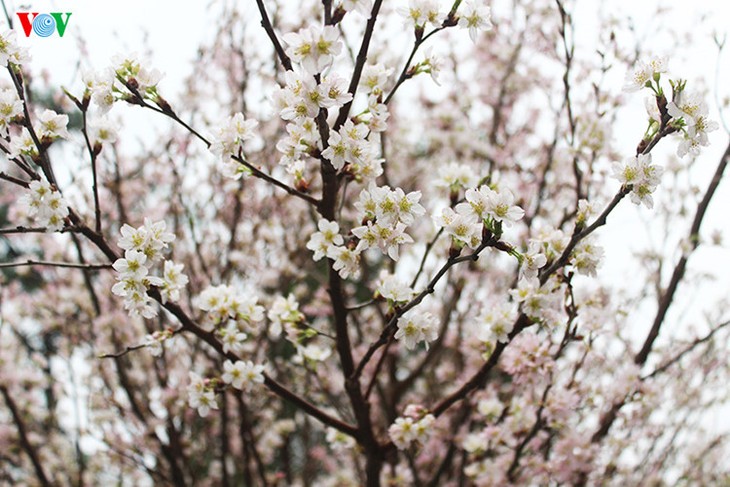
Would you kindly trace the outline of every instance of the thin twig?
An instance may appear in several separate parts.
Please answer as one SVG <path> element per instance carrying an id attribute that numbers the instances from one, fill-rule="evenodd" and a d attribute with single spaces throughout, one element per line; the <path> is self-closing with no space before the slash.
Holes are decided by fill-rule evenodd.
<path id="1" fill-rule="evenodd" d="M 88 264 L 64 262 L 40 261 L 28 259 L 24 261 L 0 263 L 0 268 L 10 268 L 28 266 L 43 266 L 67 268 L 71 268 L 91 270 L 98 269 L 108 269 L 112 268 L 112 264 Z"/>
<path id="2" fill-rule="evenodd" d="M 272 43 L 280 61 L 287 71 L 292 71 L 292 66 L 291 61 L 285 52 L 277 37 L 267 13 L 262 0 L 257 0 L 257 4 L 261 18 L 261 24 L 269 37 Z"/>

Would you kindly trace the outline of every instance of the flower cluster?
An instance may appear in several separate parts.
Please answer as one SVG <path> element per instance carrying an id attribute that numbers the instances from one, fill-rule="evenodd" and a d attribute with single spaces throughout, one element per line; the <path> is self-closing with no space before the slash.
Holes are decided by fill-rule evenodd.
<path id="1" fill-rule="evenodd" d="M 238 179 L 246 172 L 246 168 L 237 161 L 233 160 L 232 157 L 242 156 L 244 147 L 243 146 L 244 142 L 254 137 L 254 130 L 258 125 L 258 121 L 254 120 L 245 120 L 242 113 L 236 113 L 227 119 L 218 129 L 212 140 L 209 150 L 220 158 L 223 162 L 222 173 L 227 177 L 234 179 Z"/>
<path id="2" fill-rule="evenodd" d="M 144 97 L 149 97 L 154 100 L 157 100 L 157 92 L 156 88 L 163 75 L 160 71 L 155 68 L 150 69 L 144 65 L 147 64 L 136 57 L 136 55 L 123 56 L 117 55 L 112 58 L 113 68 L 114 75 L 127 86 L 135 89 L 138 93 Z"/>
<path id="3" fill-rule="evenodd" d="M 652 159 L 651 154 L 641 154 L 624 159 L 623 163 L 616 162 L 613 166 L 613 176 L 621 182 L 625 187 L 630 188 L 630 192 L 631 201 L 637 205 L 642 203 L 648 208 L 653 208 L 653 199 L 652 194 L 656 189 L 660 181 L 660 177 L 663 172 L 663 167 L 652 164 Z"/>
<path id="4" fill-rule="evenodd" d="M 360 252 L 347 246 L 342 246 L 344 242 L 344 238 L 339 234 L 339 225 L 335 222 L 331 222 L 325 219 L 320 219 L 318 226 L 319 231 L 313 234 L 307 244 L 307 248 L 315 252 L 313 257 L 315 261 L 321 260 L 325 256 L 334 261 L 333 267 L 340 275 L 344 279 L 350 276 L 359 276 Z"/>
<path id="5" fill-rule="evenodd" d="M 544 285 L 540 285 L 540 281 L 536 278 L 530 279 L 522 279 L 518 281 L 517 288 L 510 291 L 510 295 L 514 298 L 516 302 L 520 303 L 521 311 L 534 321 L 550 326 L 555 325 L 561 322 L 562 304 L 562 298 L 559 291 L 560 287 L 553 280 L 549 280 Z"/>
<path id="6" fill-rule="evenodd" d="M 171 338 L 174 334 L 173 329 L 161 330 L 163 331 L 158 330 L 150 334 L 145 337 L 145 345 L 149 350 L 152 356 L 157 357 L 161 356 L 163 351 L 163 345 L 165 341 Z"/>
<path id="7" fill-rule="evenodd" d="M 519 334 L 505 351 L 503 355 L 503 366 L 505 371 L 511 375 L 516 382 L 535 380 L 539 376 L 545 376 L 552 368 L 554 364 L 550 351 L 550 342 L 543 339 L 534 333 L 527 332 Z"/>
<path id="8" fill-rule="evenodd" d="M 496 340 L 497 342 L 506 343 L 509 341 L 509 335 L 513 329 L 516 316 L 515 310 L 512 304 L 503 303 L 497 306 L 491 306 L 486 309 L 477 321 L 477 338 L 481 341 L 487 343 L 492 343 Z"/>
<path id="9" fill-rule="evenodd" d="M 683 132 L 682 140 L 678 146 L 677 155 L 682 158 L 688 154 L 696 157 L 700 152 L 700 147 L 710 145 L 707 133 L 719 129 L 719 123 L 708 118 L 708 106 L 700 94 L 685 91 L 683 82 L 677 90 L 673 100 L 667 104 L 667 113 L 676 120 L 682 120 Z"/>
<path id="10" fill-rule="evenodd" d="M 215 396 L 215 390 L 212 382 L 208 379 L 204 378 L 193 372 L 189 373 L 190 382 L 187 387 L 188 399 L 188 405 L 192 408 L 197 409 L 198 413 L 201 417 L 206 417 L 209 413 L 211 409 L 218 409 L 218 405 Z"/>
<path id="11" fill-rule="evenodd" d="M 256 365 L 250 361 L 237 361 L 234 363 L 228 360 L 223 363 L 224 373 L 220 378 L 224 383 L 230 385 L 236 389 L 249 393 L 256 384 L 262 384 L 264 381 L 264 365 Z"/>
<path id="12" fill-rule="evenodd" d="M 416 29 L 423 29 L 427 23 L 435 27 L 440 27 L 447 15 L 440 9 L 439 0 L 410 0 L 407 8 L 405 7 L 398 8 L 398 12 L 405 17 L 407 25 L 411 25 Z"/>
<path id="13" fill-rule="evenodd" d="M 39 115 L 39 127 L 36 129 L 38 136 L 42 142 L 48 143 L 58 138 L 68 139 L 70 135 L 67 129 L 68 120 L 68 115 L 64 114 L 59 114 L 52 110 L 46 109 Z"/>
<path id="14" fill-rule="evenodd" d="M 318 261 L 332 253 L 331 249 L 344 243 L 344 239 L 339 233 L 339 226 L 337 222 L 331 222 L 325 219 L 319 219 L 318 226 L 319 231 L 314 233 L 306 245 L 306 247 L 314 252 L 313 261 Z"/>
<path id="15" fill-rule="evenodd" d="M 414 290 L 409 286 L 398 278 L 397 276 L 385 272 L 380 274 L 378 285 L 376 291 L 376 297 L 380 296 L 392 304 L 401 304 L 410 301 L 414 296 Z"/>
<path id="16" fill-rule="evenodd" d="M 407 349 L 413 349 L 420 342 L 425 342 L 427 350 L 430 343 L 438 338 L 438 320 L 432 313 L 413 309 L 407 312 L 400 317 L 397 322 L 397 330 L 394 336 L 396 340 L 402 340 Z"/>
<path id="17" fill-rule="evenodd" d="M 491 12 L 490 8 L 479 0 L 466 0 L 460 5 L 458 13 L 459 17 L 458 24 L 461 28 L 465 28 L 469 30 L 469 35 L 473 42 L 476 42 L 476 37 L 480 30 L 491 30 L 492 26 L 491 19 Z"/>
<path id="18" fill-rule="evenodd" d="M 30 56 L 27 48 L 19 46 L 17 43 L 17 36 L 14 30 L 8 30 L 0 34 L 0 65 L 5 66 L 9 63 L 20 66 L 30 60 Z"/>
<path id="19" fill-rule="evenodd" d="M 288 45 L 286 52 L 293 62 L 300 63 L 308 73 L 315 74 L 323 71 L 333 63 L 334 57 L 338 55 L 342 48 L 342 43 L 339 39 L 338 30 L 332 26 L 319 27 L 313 26 L 301 30 L 297 33 L 288 33 L 283 36 L 284 42 Z"/>
<path id="20" fill-rule="evenodd" d="M 57 231 L 62 229 L 64 225 L 64 220 L 69 214 L 67 203 L 61 194 L 57 191 L 45 180 L 33 181 L 29 184 L 29 191 L 24 194 L 19 200 L 20 207 L 27 216 L 35 221 L 35 223 L 45 228 L 50 231 Z"/>
<path id="21" fill-rule="evenodd" d="M 204 378 L 193 372 L 189 373 L 190 382 L 187 389 L 189 407 L 196 409 L 201 417 L 205 417 L 213 410 L 217 410 L 218 406 L 215 395 L 217 390 L 224 384 L 248 393 L 258 384 L 263 384 L 265 380 L 264 373 L 265 369 L 264 365 L 257 365 L 250 361 L 234 361 L 226 360 L 223 365 L 223 373 L 220 378 Z"/>
<path id="22" fill-rule="evenodd" d="M 115 123 L 105 117 L 98 117 L 88 121 L 88 134 L 90 142 L 95 149 L 100 151 L 104 144 L 112 144 L 117 141 L 118 135 Z"/>
<path id="23" fill-rule="evenodd" d="M 303 313 L 299 310 L 299 304 L 294 296 L 291 294 L 285 298 L 281 296 L 277 296 L 274 300 L 268 312 L 268 317 L 271 323 L 269 330 L 269 336 L 272 338 L 278 337 L 281 333 L 284 327 L 289 327 L 297 324 L 303 321 L 305 317 Z"/>
<path id="24" fill-rule="evenodd" d="M 426 442 L 431 432 L 436 419 L 433 415 L 429 413 L 419 406 L 409 405 L 406 409 L 403 417 L 398 417 L 388 430 L 388 434 L 391 440 L 399 450 L 404 450 L 410 447 L 414 442 L 421 444 Z"/>
<path id="25" fill-rule="evenodd" d="M 131 315 L 141 315 L 146 318 L 153 318 L 158 312 L 147 292 L 151 286 L 158 288 L 163 304 L 170 300 L 179 300 L 181 291 L 188 282 L 187 276 L 182 273 L 183 265 L 168 261 L 164 261 L 162 277 L 150 275 L 152 268 L 162 257 L 162 251 L 167 248 L 169 243 L 175 240 L 175 234 L 166 231 L 165 221 L 153 222 L 146 218 L 144 224 L 136 229 L 126 223 L 121 229 L 122 236 L 118 242 L 119 247 L 125 250 L 124 258 L 119 258 L 112 266 L 117 272 L 117 283 L 111 288 L 114 294 L 124 298 L 124 305 Z"/>
<path id="26" fill-rule="evenodd" d="M 7 88 L 8 89 L 0 89 L 0 136 L 7 137 L 9 134 L 9 127 L 14 120 L 23 114 L 23 104 L 15 90 Z"/>
<path id="27" fill-rule="evenodd" d="M 258 297 L 249 293 L 244 293 L 229 285 L 221 285 L 207 287 L 197 298 L 197 307 L 206 313 L 206 317 L 215 325 L 228 324 L 229 320 L 235 322 L 240 328 L 251 332 L 256 331 L 255 324 L 264 320 L 264 307 L 258 304 Z"/>
<path id="28" fill-rule="evenodd" d="M 479 180 L 473 169 L 469 165 L 452 162 L 439 168 L 435 185 L 439 187 L 445 187 L 449 189 L 452 194 L 458 194 L 460 190 L 464 190 L 478 186 Z"/>
<path id="29" fill-rule="evenodd" d="M 368 126 L 362 123 L 356 124 L 348 120 L 337 132 L 331 132 L 328 141 L 328 147 L 322 152 L 322 156 L 329 160 L 336 170 L 342 169 L 346 164 L 350 164 L 354 172 L 365 174 L 369 180 L 378 176 L 382 171 L 380 160 L 376 157 L 373 147 L 366 138 L 369 131 Z"/>
<path id="30" fill-rule="evenodd" d="M 654 81 L 658 82 L 662 73 L 666 73 L 668 69 L 668 61 L 667 57 L 659 57 L 655 56 L 647 60 L 640 60 L 634 68 L 634 69 L 627 72 L 623 89 L 626 92 L 636 92 L 644 88 L 652 88 Z"/>
<path id="31" fill-rule="evenodd" d="M 573 267 L 578 273 L 596 278 L 596 271 L 602 260 L 604 253 L 603 248 L 595 243 L 593 239 L 589 238 L 582 241 L 575 248 L 571 255 L 571 263 Z"/>
<path id="32" fill-rule="evenodd" d="M 86 70 L 81 74 L 85 87 L 84 96 L 85 100 L 91 99 L 101 115 L 107 113 L 112 107 L 115 101 L 120 99 L 130 101 L 134 103 L 139 103 L 138 97 L 151 100 L 161 107 L 170 107 L 158 94 L 157 86 L 163 75 L 157 68 L 150 68 L 146 66 L 147 62 L 139 58 L 136 54 L 126 56 L 118 55 L 112 56 L 112 66 L 99 71 Z"/>
<path id="33" fill-rule="evenodd" d="M 455 210 L 449 207 L 443 209 L 441 213 L 434 216 L 435 223 L 447 233 L 458 246 L 478 247 L 482 240 L 483 223 L 490 232 L 500 235 L 502 224 L 510 226 L 524 217 L 524 210 L 518 206 L 514 204 L 514 196 L 510 190 L 504 189 L 497 191 L 483 184 L 478 188 L 471 188 L 465 191 L 465 201 L 456 205 Z"/>
<path id="34" fill-rule="evenodd" d="M 678 157 L 683 157 L 690 153 L 693 157 L 699 155 L 701 147 L 709 145 L 707 133 L 719 129 L 718 122 L 708 119 L 708 108 L 701 95 L 695 92 L 687 92 L 686 87 L 686 81 L 682 80 L 677 81 L 669 80 L 672 90 L 672 100 L 667 102 L 662 88 L 660 84 L 661 75 L 668 71 L 667 57 L 654 57 L 648 60 L 639 62 L 635 68 L 627 73 L 624 91 L 631 92 L 638 91 L 643 88 L 651 89 L 655 96 L 645 101 L 650 120 L 645 141 L 651 140 L 662 126 L 663 117 L 671 118 L 667 124 L 672 130 L 681 134 L 682 138 L 677 151 Z M 662 107 L 657 105 L 667 105 Z"/>
<path id="35" fill-rule="evenodd" d="M 99 72 L 89 71 L 84 71 L 82 77 L 85 87 L 85 97 L 89 97 L 96 106 L 101 114 L 107 113 L 112 107 L 115 100 L 114 91 L 114 71 L 110 68 Z"/>
<path id="36" fill-rule="evenodd" d="M 414 222 L 416 217 L 425 214 L 425 209 L 420 204 L 421 192 L 417 191 L 406 194 L 400 187 L 393 190 L 389 186 L 378 187 L 373 184 L 360 192 L 359 201 L 355 203 L 362 221 L 367 222 L 363 225 L 352 229 L 352 233 L 359 239 L 356 250 L 360 252 L 373 247 L 379 248 L 383 254 L 386 254 L 394 260 L 398 260 L 398 250 L 400 244 L 413 242 L 412 238 L 405 232 L 408 226 Z"/>

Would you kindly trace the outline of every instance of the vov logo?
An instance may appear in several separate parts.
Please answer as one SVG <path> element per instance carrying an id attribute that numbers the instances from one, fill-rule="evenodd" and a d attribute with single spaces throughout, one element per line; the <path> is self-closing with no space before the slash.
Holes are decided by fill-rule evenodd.
<path id="1" fill-rule="evenodd" d="M 35 35 L 45 38 L 50 36 L 57 30 L 59 37 L 63 37 L 71 15 L 71 12 L 62 13 L 58 12 L 45 13 L 29 12 L 17 12 L 23 31 L 26 37 L 30 37 L 32 31 Z"/>

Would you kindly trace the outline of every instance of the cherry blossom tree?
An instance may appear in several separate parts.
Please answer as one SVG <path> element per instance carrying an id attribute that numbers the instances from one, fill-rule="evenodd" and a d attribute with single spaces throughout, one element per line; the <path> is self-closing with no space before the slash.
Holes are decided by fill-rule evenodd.
<path id="1" fill-rule="evenodd" d="M 728 408 L 728 316 L 725 296 L 715 297 L 695 254 L 727 255 L 720 233 L 707 228 L 706 215 L 723 177 L 730 147 L 716 160 L 707 153 L 724 139 L 704 73 L 675 72 L 672 63 L 681 41 L 652 53 L 619 12 L 600 11 L 585 46 L 576 40 L 578 2 L 563 0 L 401 0 L 256 1 L 239 5 L 219 3 L 217 34 L 203 46 L 179 97 L 169 96 L 164 75 L 142 56 L 121 53 L 106 67 L 86 66 L 77 86 L 55 87 L 52 105 L 42 100 L 29 52 L 11 29 L 0 35 L 0 62 L 7 68 L 0 85 L 0 280 L 0 477 L 4 483 L 39 485 L 599 485 L 716 485 L 729 482 L 727 427 L 711 419 Z M 615 280 L 607 263 L 628 246 L 631 278 Z M 657 242 L 644 241 L 621 218 L 639 213 Z M 131 115 L 145 119 L 146 138 L 129 140 Z M 639 123 L 625 124 L 625 107 L 642 107 Z M 640 128 L 627 146 L 617 132 Z"/>

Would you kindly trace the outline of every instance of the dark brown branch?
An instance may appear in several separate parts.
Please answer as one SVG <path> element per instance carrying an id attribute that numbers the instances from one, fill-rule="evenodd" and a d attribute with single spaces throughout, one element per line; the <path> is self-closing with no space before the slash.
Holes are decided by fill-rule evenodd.
<path id="1" fill-rule="evenodd" d="M 338 130 L 347 120 L 360 80 L 364 66 L 367 60 L 367 56 L 373 32 L 380 8 L 382 4 L 382 0 L 375 0 L 370 17 L 367 22 L 360 48 L 357 56 L 353 73 L 348 90 L 348 92 L 352 95 L 353 99 L 342 106 L 339 112 L 335 123 L 332 130 Z M 323 139 L 323 143 L 327 142 Z"/>
<path id="2" fill-rule="evenodd" d="M 454 257 L 450 257 L 433 277 L 424 290 L 415 297 L 408 303 L 402 307 L 398 308 L 382 331 L 380 336 L 377 341 L 372 344 L 366 352 L 354 372 L 354 377 L 359 377 L 367 364 L 377 350 L 388 342 L 390 335 L 394 333 L 399 318 L 408 311 L 422 302 L 425 297 L 435 291 L 435 286 L 451 267 L 459 263 L 467 261 L 476 261 L 479 257 L 479 253 L 488 247 L 493 247 L 508 252 L 509 246 L 503 242 L 496 240 L 493 235 L 489 235 L 471 254 Z"/>
<path id="3" fill-rule="evenodd" d="M 640 379 L 645 380 L 652 378 L 657 375 L 662 373 L 678 362 L 688 353 L 689 353 L 700 345 L 707 342 L 712 339 L 717 332 L 730 325 L 730 321 L 726 321 L 718 325 L 707 334 L 705 336 L 696 339 L 689 344 L 680 352 L 656 368 L 655 370 Z"/>
<path id="4" fill-rule="evenodd" d="M 681 257 L 674 269 L 669 285 L 661 298 L 658 310 L 650 331 L 641 349 L 634 358 L 634 362 L 638 365 L 643 365 L 646 361 L 654 343 L 658 336 L 660 329 L 675 295 L 680 282 L 684 275 L 689 257 L 699 244 L 699 231 L 708 207 L 721 181 L 730 156 L 730 143 L 724 153 L 709 184 L 702 200 L 698 205 L 689 234 L 691 249 Z"/>
<path id="5" fill-rule="evenodd" d="M 89 270 L 108 269 L 112 268 L 111 264 L 89 264 L 65 262 L 37 261 L 29 259 L 25 261 L 17 262 L 0 263 L 0 268 L 10 268 L 26 266 L 43 266 L 67 268 L 73 268 Z"/>
<path id="6" fill-rule="evenodd" d="M 29 457 L 32 463 L 40 484 L 44 486 L 50 486 L 51 484 L 44 470 L 35 447 L 30 442 L 28 437 L 27 428 L 23 419 L 14 401 L 5 385 L 0 385 L 0 390 L 10 411 L 18 431 L 19 440 L 22 448 Z"/>
<path id="7" fill-rule="evenodd" d="M 47 146 L 43 145 L 41 141 L 38 137 L 31 121 L 30 111 L 26 100 L 22 76 L 22 72 L 17 72 L 8 65 L 8 69 L 19 97 L 22 103 L 24 114 L 24 126 L 27 128 L 30 135 L 39 152 L 39 161 L 37 161 L 47 180 L 50 183 L 58 188 L 57 182 L 51 166 L 51 163 L 46 150 Z"/>
<path id="8" fill-rule="evenodd" d="M 0 228 L 0 234 L 11 234 L 34 233 L 51 233 L 44 227 L 31 227 L 17 226 L 19 227 L 5 228 Z M 62 233 L 75 232 L 79 231 L 78 227 L 67 226 L 55 232 L 56 233 Z"/>
<path id="9" fill-rule="evenodd" d="M 5 180 L 14 184 L 21 186 L 25 188 L 29 188 L 29 182 L 27 182 L 9 175 L 3 172 L 0 172 L 0 180 Z"/>
<path id="10" fill-rule="evenodd" d="M 128 346 L 122 350 L 117 352 L 106 353 L 98 355 L 98 359 L 115 358 L 119 358 L 124 356 L 131 352 L 147 347 L 146 343 L 141 344 Z"/>
<path id="11" fill-rule="evenodd" d="M 290 58 L 288 57 L 279 41 L 269 18 L 262 0 L 257 0 L 257 4 L 261 18 L 261 24 L 269 37 L 272 43 L 280 61 L 286 70 L 288 71 L 292 70 L 292 66 Z"/>

